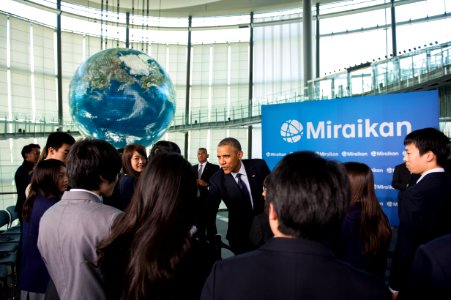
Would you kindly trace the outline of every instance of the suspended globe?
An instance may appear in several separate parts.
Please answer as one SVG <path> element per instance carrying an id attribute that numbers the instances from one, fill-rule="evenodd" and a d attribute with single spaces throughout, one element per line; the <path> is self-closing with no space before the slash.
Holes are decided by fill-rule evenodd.
<path id="1" fill-rule="evenodd" d="M 91 56 L 79 66 L 70 83 L 69 92 L 69 106 L 71 115 L 78 128 L 83 135 L 105 140 L 111 143 L 117 148 L 122 148 L 131 143 L 137 143 L 146 147 L 151 145 L 161 137 L 170 125 L 175 113 L 175 92 L 172 82 L 164 69 L 152 58 L 139 50 L 115 48 L 101 51 Z"/>

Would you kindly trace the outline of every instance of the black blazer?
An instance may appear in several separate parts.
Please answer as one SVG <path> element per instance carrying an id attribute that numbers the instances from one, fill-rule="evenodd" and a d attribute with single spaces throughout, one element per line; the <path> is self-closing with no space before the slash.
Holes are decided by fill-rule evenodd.
<path id="1" fill-rule="evenodd" d="M 419 247 L 416 253 L 411 272 L 409 278 L 407 286 L 399 295 L 399 299 L 429 299 L 440 300 L 451 299 L 451 235 L 445 235 Z"/>
<path id="2" fill-rule="evenodd" d="M 203 180 L 208 184 L 210 184 L 210 177 L 220 169 L 218 165 L 210 163 L 211 162 L 206 162 L 201 177 L 202 181 Z M 208 198 L 208 187 L 198 186 L 200 194 L 200 198 L 204 198 L 204 199 Z M 198 172 L 198 168 L 199 164 L 197 164 L 193 166 L 193 170 L 197 176 Z"/>
<path id="3" fill-rule="evenodd" d="M 246 300 L 250 299 L 269 300 L 279 299 L 290 300 L 306 299 L 311 300 L 321 299 L 348 300 L 380 300 L 391 299 L 391 294 L 382 279 L 376 277 L 357 269 L 335 257 L 332 251 L 320 242 L 299 239 L 273 238 L 257 250 L 233 257 L 216 263 L 205 284 L 201 296 L 201 300 Z"/>
<path id="4" fill-rule="evenodd" d="M 249 239 L 249 233 L 251 224 L 254 216 L 262 213 L 264 208 L 264 200 L 262 195 L 263 187 L 263 181 L 270 171 L 265 161 L 260 159 L 252 159 L 248 160 L 242 160 L 249 180 L 253 202 L 253 208 L 248 200 L 244 198 L 232 174 L 226 174 L 221 170 L 213 175 L 210 180 L 210 185 L 208 203 L 210 207 L 209 217 L 207 231 L 209 237 L 217 233 L 215 222 L 216 215 L 221 199 L 223 200 L 228 209 L 228 228 L 226 237 L 229 241 L 230 246 L 235 253 L 247 251 L 252 248 Z"/>
<path id="5" fill-rule="evenodd" d="M 451 178 L 449 174 L 445 172 L 428 174 L 419 182 L 405 191 L 401 213 L 397 240 L 390 275 L 389 283 L 391 288 L 401 291 L 405 285 L 414 257 L 416 251 L 419 246 L 445 234 L 451 233 Z"/>

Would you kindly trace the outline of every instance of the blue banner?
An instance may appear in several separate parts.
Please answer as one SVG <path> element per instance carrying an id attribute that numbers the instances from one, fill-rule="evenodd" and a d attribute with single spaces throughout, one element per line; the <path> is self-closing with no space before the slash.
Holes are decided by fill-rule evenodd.
<path id="1" fill-rule="evenodd" d="M 310 101 L 276 105 L 266 105 L 262 107 L 262 151 L 263 157 L 271 169 L 287 154 L 292 152 L 306 150 L 314 151 L 324 157 L 340 161 L 353 161 L 365 163 L 372 169 L 375 180 L 376 195 L 389 219 L 392 226 L 397 226 L 399 222 L 397 215 L 397 197 L 398 191 L 393 189 L 391 185 L 394 167 L 403 161 L 404 137 L 413 130 L 429 127 L 439 128 L 439 100 L 437 91 L 424 91 L 418 92 L 347 98 L 331 100 Z"/>

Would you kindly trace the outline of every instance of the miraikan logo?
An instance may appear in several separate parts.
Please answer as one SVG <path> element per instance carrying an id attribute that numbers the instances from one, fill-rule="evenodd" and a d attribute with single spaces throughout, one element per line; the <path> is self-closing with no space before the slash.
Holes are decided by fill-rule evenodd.
<path id="1" fill-rule="evenodd" d="M 299 141 L 302 137 L 303 133 L 303 126 L 299 121 L 295 120 L 287 120 L 282 124 L 280 132 L 281 136 L 283 140 L 289 143 L 295 143 Z"/>
<path id="2" fill-rule="evenodd" d="M 360 118 L 354 123 L 340 123 L 336 124 L 329 120 L 325 121 L 309 122 L 305 122 L 305 137 L 307 140 L 311 139 L 315 140 L 324 139 L 335 139 L 376 138 L 400 137 L 406 135 L 412 131 L 412 124 L 408 121 L 396 121 L 372 122 L 369 118 L 365 119 Z M 289 143 L 297 143 L 304 135 L 304 126 L 297 120 L 290 120 L 292 119 L 286 121 L 282 124 L 280 133 L 282 138 Z M 374 152 L 375 156 L 382 152 Z"/>

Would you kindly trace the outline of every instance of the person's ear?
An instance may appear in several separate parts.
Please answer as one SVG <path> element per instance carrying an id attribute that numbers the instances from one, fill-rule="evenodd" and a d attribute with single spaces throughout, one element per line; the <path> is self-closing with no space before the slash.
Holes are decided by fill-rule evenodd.
<path id="1" fill-rule="evenodd" d="M 51 155 L 55 153 L 53 152 L 56 152 L 55 148 L 51 147 L 50 146 L 47 150 L 47 155 L 49 155 L 50 154 Z"/>
<path id="2" fill-rule="evenodd" d="M 243 156 L 243 151 L 238 151 L 238 158 L 241 160 Z"/>
<path id="3" fill-rule="evenodd" d="M 278 220 L 277 212 L 276 211 L 272 202 L 270 202 L 269 205 L 269 219 L 273 221 Z"/>
<path id="4" fill-rule="evenodd" d="M 283 236 L 279 230 L 279 221 L 277 213 L 272 202 L 270 202 L 269 205 L 269 211 L 268 213 L 269 223 L 272 233 L 273 231 L 274 236 L 278 237 Z"/>
<path id="5" fill-rule="evenodd" d="M 426 156 L 426 160 L 429 162 L 436 161 L 436 155 L 431 151 L 427 151 L 424 155 Z"/>

